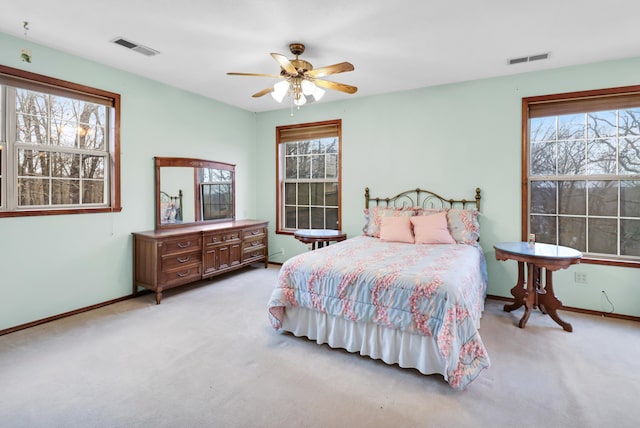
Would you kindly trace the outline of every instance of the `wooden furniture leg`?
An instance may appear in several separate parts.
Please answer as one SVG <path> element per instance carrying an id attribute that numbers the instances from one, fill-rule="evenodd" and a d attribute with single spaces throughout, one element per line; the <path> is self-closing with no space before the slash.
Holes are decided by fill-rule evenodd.
<path id="1" fill-rule="evenodd" d="M 525 327 L 531 312 L 535 304 L 537 294 L 535 289 L 536 277 L 536 270 L 535 266 L 531 263 L 527 263 L 527 285 L 525 295 L 523 301 L 525 307 L 525 311 L 518 325 L 521 329 Z"/>
<path id="2" fill-rule="evenodd" d="M 566 331 L 572 332 L 572 325 L 562 320 L 557 313 L 557 309 L 561 307 L 562 305 L 561 301 L 556 297 L 553 289 L 552 276 L 552 271 L 546 270 L 545 286 L 544 293 L 540 293 L 538 297 L 541 305 L 549 316 Z"/>
<path id="3" fill-rule="evenodd" d="M 524 262 L 518 261 L 518 279 L 516 285 L 511 289 L 511 293 L 514 298 L 514 302 L 511 304 L 504 304 L 503 311 L 510 312 L 519 308 L 523 305 L 523 299 L 525 295 L 524 282 Z"/>

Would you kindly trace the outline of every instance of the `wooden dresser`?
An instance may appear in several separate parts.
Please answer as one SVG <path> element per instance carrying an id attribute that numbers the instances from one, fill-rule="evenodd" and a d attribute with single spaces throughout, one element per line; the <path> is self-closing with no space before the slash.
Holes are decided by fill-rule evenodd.
<path id="1" fill-rule="evenodd" d="M 252 263 L 263 262 L 266 269 L 268 262 L 268 222 L 257 220 L 239 220 L 226 222 L 133 233 L 133 295 L 137 294 L 139 286 L 155 291 L 157 305 L 161 302 L 163 290 L 201 280 L 244 267 Z"/>

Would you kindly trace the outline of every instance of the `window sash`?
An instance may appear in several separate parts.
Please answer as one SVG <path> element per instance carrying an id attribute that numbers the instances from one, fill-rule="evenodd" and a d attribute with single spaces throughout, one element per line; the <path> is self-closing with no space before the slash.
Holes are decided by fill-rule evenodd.
<path id="1" fill-rule="evenodd" d="M 616 112 L 615 136 L 602 135 L 589 135 L 591 131 L 588 113 L 613 110 L 623 111 L 640 107 L 640 86 L 581 92 L 537 97 L 523 98 L 523 144 L 522 241 L 526 240 L 528 233 L 537 230 L 543 234 L 538 241 L 552 240 L 554 244 L 581 247 L 586 256 L 582 259 L 586 262 L 640 267 L 640 249 L 635 247 L 628 234 L 634 234 L 640 224 L 640 216 L 630 215 L 621 212 L 621 207 L 625 200 L 622 194 L 624 189 L 634 189 L 624 186 L 624 182 L 640 181 L 640 174 L 621 166 L 621 142 L 628 137 L 639 142 L 640 134 L 620 134 L 621 125 Z M 532 141 L 531 119 L 554 117 L 557 125 L 558 116 L 585 114 L 584 135 L 579 135 L 573 140 L 563 140 L 563 135 Z M 558 144 L 565 141 L 574 141 L 579 145 L 585 143 L 584 166 L 563 171 L 559 163 Z M 567 200 L 561 197 L 562 183 L 583 183 L 584 191 L 579 197 L 580 212 L 563 212 Z M 532 155 L 535 144 L 555 144 L 555 166 L 549 164 L 545 167 L 534 168 Z M 615 162 L 615 171 L 606 163 L 601 162 L 601 155 L 597 157 L 589 156 L 591 149 L 598 150 L 596 144 L 611 143 L 615 140 L 615 154 L 606 146 L 601 146 L 610 151 L 608 162 Z M 613 192 L 608 183 L 613 183 L 615 188 L 615 212 L 603 212 L 602 204 L 596 204 L 590 198 L 606 196 L 612 198 Z M 548 189 L 544 196 L 536 195 L 536 183 L 553 183 L 553 189 Z M 566 232 L 572 230 L 581 236 L 574 234 L 570 240 Z M 575 200 L 570 208 L 576 211 Z M 576 237 L 579 242 L 567 242 Z M 532 205 L 536 197 L 536 206 Z"/>
<path id="2" fill-rule="evenodd" d="M 327 229 L 340 229 L 340 182 L 341 120 L 279 127 L 276 128 L 276 144 L 278 160 L 277 165 L 277 224 L 276 233 L 292 233 L 298 229 L 318 228 Z M 295 153 L 287 153 L 287 143 L 311 141 L 316 141 L 326 138 L 337 139 L 337 151 L 327 151 L 327 147 L 323 147 L 323 151 L 314 153 L 312 149 L 299 154 L 296 147 Z M 319 204 L 317 200 L 313 200 L 310 189 L 307 201 L 299 201 L 299 184 L 312 186 L 316 184 L 324 184 L 322 196 L 323 203 Z M 336 189 L 335 203 L 327 200 L 327 184 L 334 184 Z M 286 190 L 288 185 L 296 184 L 295 203 L 287 199 Z M 323 162 L 322 168 L 313 168 L 315 160 Z M 306 168 L 301 177 L 301 165 Z M 335 162 L 335 169 L 330 165 Z M 295 172 L 291 169 L 295 165 Z M 304 173 L 308 168 L 308 174 Z"/>

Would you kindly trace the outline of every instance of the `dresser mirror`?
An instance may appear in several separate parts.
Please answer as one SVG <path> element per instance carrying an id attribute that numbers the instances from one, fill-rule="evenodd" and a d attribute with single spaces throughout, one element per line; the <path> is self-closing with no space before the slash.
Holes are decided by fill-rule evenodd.
<path id="1" fill-rule="evenodd" d="M 235 220 L 235 165 L 220 162 L 190 158 L 162 157 L 155 157 L 156 205 L 156 229 L 191 225 L 202 223 Z"/>

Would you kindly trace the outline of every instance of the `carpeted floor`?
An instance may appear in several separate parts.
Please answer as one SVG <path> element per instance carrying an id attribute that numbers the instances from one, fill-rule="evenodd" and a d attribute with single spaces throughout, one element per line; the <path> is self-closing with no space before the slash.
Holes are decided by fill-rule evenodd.
<path id="1" fill-rule="evenodd" d="M 156 305 L 152 294 L 0 337 L 0 427 L 469 427 L 637 427 L 640 423 L 640 324 L 562 311 L 561 316 L 573 325 L 574 333 L 566 333 L 548 317 L 534 311 L 525 330 L 515 326 L 522 312 L 503 313 L 502 302 L 488 300 L 480 331 L 493 363 L 463 392 L 455 392 L 438 375 L 424 376 L 413 370 L 403 369 L 271 330 L 267 319 L 266 304 L 279 269 L 253 267 L 203 284 L 167 291 L 161 305 Z"/>

